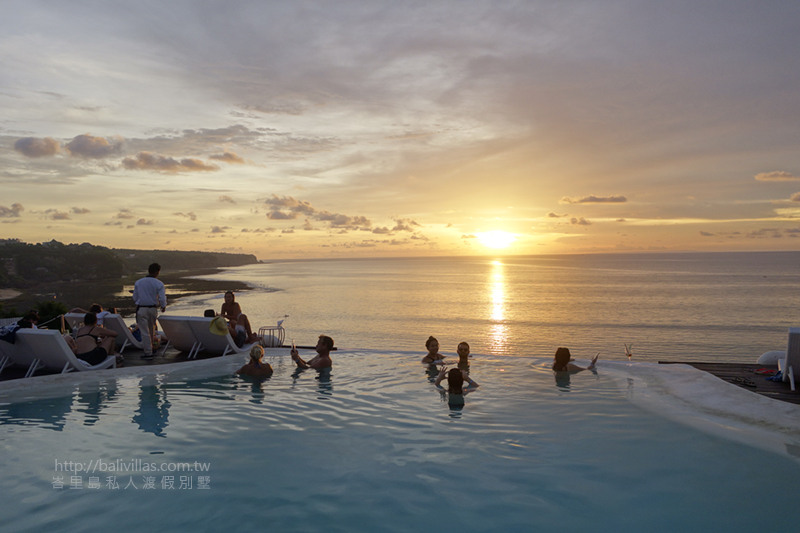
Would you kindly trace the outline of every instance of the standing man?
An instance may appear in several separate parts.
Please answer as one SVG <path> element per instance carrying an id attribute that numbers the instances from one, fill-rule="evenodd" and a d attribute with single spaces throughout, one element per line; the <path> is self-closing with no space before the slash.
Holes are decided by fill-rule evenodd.
<path id="1" fill-rule="evenodd" d="M 161 268 L 158 263 L 154 263 L 149 266 L 147 276 L 136 281 L 133 293 L 133 299 L 136 306 L 136 321 L 141 333 L 144 352 L 143 359 L 153 359 L 153 340 L 155 333 L 156 320 L 159 306 L 162 313 L 166 310 L 166 304 L 165 285 L 157 279 Z"/>
<path id="2" fill-rule="evenodd" d="M 330 357 L 330 352 L 334 346 L 334 342 L 332 338 L 321 334 L 315 349 L 318 355 L 308 361 L 301 359 L 296 348 L 292 348 L 290 354 L 297 367 L 303 369 L 311 368 L 319 370 L 332 367 L 332 361 Z"/>

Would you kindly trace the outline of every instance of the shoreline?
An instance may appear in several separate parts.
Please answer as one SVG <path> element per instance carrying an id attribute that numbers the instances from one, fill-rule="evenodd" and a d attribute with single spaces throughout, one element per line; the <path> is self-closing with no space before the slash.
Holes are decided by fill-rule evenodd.
<path id="1" fill-rule="evenodd" d="M 122 316 L 132 316 L 135 311 L 131 293 L 135 282 L 147 273 L 138 273 L 116 281 L 90 282 L 58 282 L 40 285 L 34 290 L 4 288 L 0 290 L 0 300 L 6 313 L 14 310 L 21 314 L 34 307 L 36 303 L 54 301 L 65 304 L 68 309 L 79 307 L 87 309 L 94 303 L 99 303 L 105 309 L 115 307 Z M 219 281 L 190 278 L 197 276 L 211 275 L 220 272 L 220 267 L 191 270 L 163 271 L 159 278 L 165 285 L 168 306 L 174 303 L 181 298 L 204 294 L 221 294 L 229 290 L 240 292 L 253 290 L 247 283 L 236 281 Z M 8 298 L 1 297 L 12 293 Z"/>

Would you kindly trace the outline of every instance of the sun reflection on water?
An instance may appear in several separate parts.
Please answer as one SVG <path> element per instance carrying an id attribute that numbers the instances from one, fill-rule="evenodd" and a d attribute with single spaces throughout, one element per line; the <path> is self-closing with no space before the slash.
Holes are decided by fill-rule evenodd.
<path id="1" fill-rule="evenodd" d="M 502 262 L 496 260 L 492 262 L 492 269 L 489 276 L 488 291 L 491 304 L 491 314 L 490 318 L 494 322 L 490 328 L 489 341 L 490 351 L 495 354 L 503 354 L 507 353 L 507 327 L 505 323 L 505 316 L 506 290 L 504 266 Z"/>

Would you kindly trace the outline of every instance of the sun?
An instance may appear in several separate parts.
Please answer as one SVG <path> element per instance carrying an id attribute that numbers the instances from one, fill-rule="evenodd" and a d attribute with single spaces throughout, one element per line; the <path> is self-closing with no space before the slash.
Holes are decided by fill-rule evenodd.
<path id="1" fill-rule="evenodd" d="M 516 239 L 516 235 L 502 231 L 490 231 L 488 232 L 476 233 L 476 235 L 481 244 L 490 248 L 498 249 L 505 248 L 511 245 Z"/>

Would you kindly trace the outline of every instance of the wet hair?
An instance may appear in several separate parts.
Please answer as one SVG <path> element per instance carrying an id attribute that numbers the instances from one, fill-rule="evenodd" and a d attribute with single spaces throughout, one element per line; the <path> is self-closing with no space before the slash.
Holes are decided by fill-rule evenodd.
<path id="1" fill-rule="evenodd" d="M 90 312 L 85 314 L 84 319 L 84 325 L 96 325 L 97 320 L 97 316 L 94 312 Z"/>
<path id="2" fill-rule="evenodd" d="M 452 368 L 447 373 L 448 387 L 448 391 L 452 393 L 460 394 L 463 392 L 462 389 L 464 378 L 461 370 L 457 368 Z"/>
<path id="3" fill-rule="evenodd" d="M 463 341 L 459 343 L 457 347 L 459 348 L 463 345 L 465 345 L 469 351 L 470 347 L 470 345 L 465 341 Z"/>
<path id="4" fill-rule="evenodd" d="M 99 313 L 103 311 L 103 307 L 98 304 L 94 303 L 95 304 L 92 304 L 89 310 L 90 312 L 95 313 Z"/>
<path id="5" fill-rule="evenodd" d="M 264 354 L 264 349 L 259 345 L 256 345 L 252 346 L 249 353 L 252 360 L 260 361 Z"/>
<path id="6" fill-rule="evenodd" d="M 148 273 L 152 275 L 156 275 L 160 273 L 161 267 L 161 265 L 157 263 L 153 263 L 149 265 L 148 269 Z"/>
<path id="7" fill-rule="evenodd" d="M 334 342 L 332 338 L 328 336 L 324 335 L 320 335 L 319 337 L 323 342 L 329 351 L 333 349 L 334 345 Z"/>
<path id="8" fill-rule="evenodd" d="M 555 353 L 554 362 L 552 368 L 555 371 L 566 371 L 568 363 L 570 362 L 571 356 L 569 349 L 564 347 L 559 347 Z"/>
<path id="9" fill-rule="evenodd" d="M 208 309 L 204 311 L 204 317 L 207 318 L 214 318 L 216 315 L 215 311 L 212 309 Z"/>
<path id="10" fill-rule="evenodd" d="M 433 336 L 429 336 L 425 343 L 425 347 L 428 349 L 430 349 L 430 345 L 432 342 L 436 342 L 438 345 L 438 340 L 434 337 Z"/>

